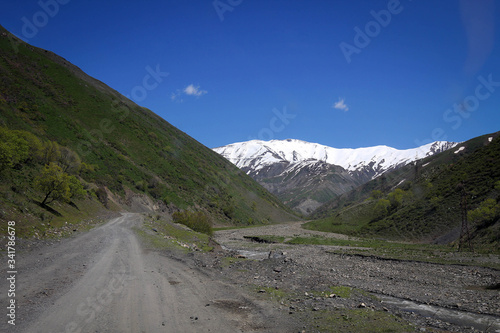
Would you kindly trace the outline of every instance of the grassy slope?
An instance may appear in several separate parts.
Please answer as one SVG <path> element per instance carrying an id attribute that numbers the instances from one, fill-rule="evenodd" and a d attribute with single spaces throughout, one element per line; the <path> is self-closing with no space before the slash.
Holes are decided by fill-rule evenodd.
<path id="1" fill-rule="evenodd" d="M 422 163 L 416 176 L 414 166 L 408 166 L 387 174 L 384 179 L 377 178 L 343 197 L 320 208 L 316 214 L 317 220 L 307 224 L 308 228 L 319 230 L 397 239 L 429 241 L 445 235 L 458 228 L 461 222 L 460 203 L 460 194 L 457 188 L 458 183 L 464 182 L 468 193 L 468 209 L 474 209 L 487 198 L 499 199 L 500 194 L 493 186 L 500 178 L 500 132 L 470 140 L 458 146 L 466 146 L 465 150 L 457 154 L 454 153 L 458 147 L 426 159 Z M 400 184 L 401 188 L 412 194 L 411 199 L 382 219 L 374 218 L 374 207 L 377 201 L 369 198 L 372 190 L 381 190 L 386 194 L 392 191 L 403 180 L 407 180 Z M 476 234 L 476 243 L 494 249 L 499 247 L 498 222 Z M 493 142 L 489 142 L 489 137 L 494 137 Z M 452 234 L 449 240 L 455 240 Z"/>
<path id="2" fill-rule="evenodd" d="M 32 132 L 40 138 L 55 141 L 76 151 L 85 163 L 95 165 L 96 171 L 83 177 L 86 182 L 105 186 L 118 195 L 123 195 L 126 189 L 146 193 L 156 199 L 180 208 L 194 207 L 205 210 L 217 221 L 238 224 L 285 221 L 294 218 L 281 203 L 250 178 L 226 160 L 176 128 L 149 110 L 138 106 L 101 82 L 90 77 L 65 60 L 50 52 L 22 43 L 16 45 L 16 53 L 7 31 L 0 27 L 0 125 Z M 31 188 L 30 170 L 23 170 L 12 179 L 5 179 L 0 198 L 2 204 L 11 206 L 10 213 L 22 209 L 23 201 L 37 195 Z M 21 193 L 11 194 L 10 183 L 16 183 L 26 191 Z M 0 216 L 4 220 L 11 216 Z M 11 201 L 15 196 L 17 203 Z"/>

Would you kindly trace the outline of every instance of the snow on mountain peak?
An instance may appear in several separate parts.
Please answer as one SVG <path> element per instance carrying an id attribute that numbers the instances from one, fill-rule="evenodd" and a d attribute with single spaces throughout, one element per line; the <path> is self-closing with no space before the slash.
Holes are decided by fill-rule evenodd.
<path id="1" fill-rule="evenodd" d="M 353 149 L 347 148 L 338 149 L 315 143 L 311 143 L 294 139 L 276 140 L 267 141 L 257 140 L 235 143 L 213 149 L 240 168 L 248 168 L 256 171 L 276 163 L 299 163 L 312 160 L 340 166 L 351 172 L 367 167 L 376 168 L 378 175 L 395 166 L 407 164 L 414 161 L 454 147 L 457 143 L 438 141 L 412 149 L 400 150 L 383 145 Z"/>

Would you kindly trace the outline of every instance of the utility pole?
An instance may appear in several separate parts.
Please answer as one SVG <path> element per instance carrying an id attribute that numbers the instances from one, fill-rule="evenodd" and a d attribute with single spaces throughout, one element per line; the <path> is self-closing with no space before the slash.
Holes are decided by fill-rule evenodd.
<path id="1" fill-rule="evenodd" d="M 420 169 L 419 161 L 418 157 L 418 153 L 416 153 L 415 166 L 415 177 L 414 181 L 416 182 L 418 178 Z"/>
<path id="2" fill-rule="evenodd" d="M 458 251 L 462 249 L 467 241 L 469 248 L 471 252 L 473 252 L 473 248 L 471 243 L 470 234 L 467 215 L 467 192 L 463 183 L 460 183 L 458 186 L 461 193 L 460 205 L 462 218 L 461 231 L 459 240 Z"/>

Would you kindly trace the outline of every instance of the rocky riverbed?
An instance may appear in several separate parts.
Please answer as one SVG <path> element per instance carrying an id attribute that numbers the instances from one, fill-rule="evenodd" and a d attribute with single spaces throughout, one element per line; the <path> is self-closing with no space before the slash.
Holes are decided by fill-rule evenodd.
<path id="1" fill-rule="evenodd" d="M 299 314 L 305 317 L 308 323 L 307 328 L 328 331 L 327 323 L 337 314 L 348 316 L 349 311 L 370 311 L 382 317 L 388 314 L 411 324 L 413 328 L 421 330 L 443 330 L 455 332 L 475 332 L 479 331 L 500 332 L 500 273 L 497 269 L 468 265 L 453 265 L 384 258 L 369 255 L 339 253 L 339 247 L 319 245 L 295 245 L 256 242 L 251 235 L 270 235 L 288 237 L 320 233 L 301 229 L 298 223 L 286 225 L 217 231 L 215 239 L 227 249 L 232 249 L 232 259 L 227 257 L 227 253 L 197 255 L 201 266 L 219 269 L 222 275 L 242 286 L 252 286 L 255 293 L 275 299 L 279 308 L 287 315 Z M 325 234 L 326 237 L 340 237 L 345 239 L 345 235 Z"/>

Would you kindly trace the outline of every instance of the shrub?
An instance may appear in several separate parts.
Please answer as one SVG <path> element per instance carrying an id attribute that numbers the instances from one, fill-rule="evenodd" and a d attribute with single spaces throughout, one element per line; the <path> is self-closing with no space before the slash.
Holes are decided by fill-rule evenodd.
<path id="1" fill-rule="evenodd" d="M 200 211 L 196 212 L 186 211 L 181 212 L 175 212 L 172 216 L 175 223 L 179 223 L 185 225 L 195 231 L 203 233 L 212 236 L 213 234 L 212 224 L 211 223 L 208 216 L 203 212 Z"/>
<path id="2" fill-rule="evenodd" d="M 374 208 L 374 217 L 379 219 L 384 217 L 388 214 L 391 203 L 389 200 L 385 199 L 379 199 Z"/>
<path id="3" fill-rule="evenodd" d="M 479 207 L 475 209 L 468 212 L 468 219 L 474 222 L 479 223 L 485 221 L 490 221 L 499 216 L 500 214 L 500 204 L 497 204 L 496 200 L 489 198 L 482 202 Z"/>
<path id="4" fill-rule="evenodd" d="M 96 192 L 96 195 L 99 201 L 106 207 L 107 207 L 108 202 L 108 198 L 107 193 L 104 187 L 99 187 Z"/>
<path id="5" fill-rule="evenodd" d="M 372 190 L 371 197 L 373 199 L 379 199 L 383 197 L 383 195 L 382 191 L 378 190 L 374 190 L 373 192 Z"/>

